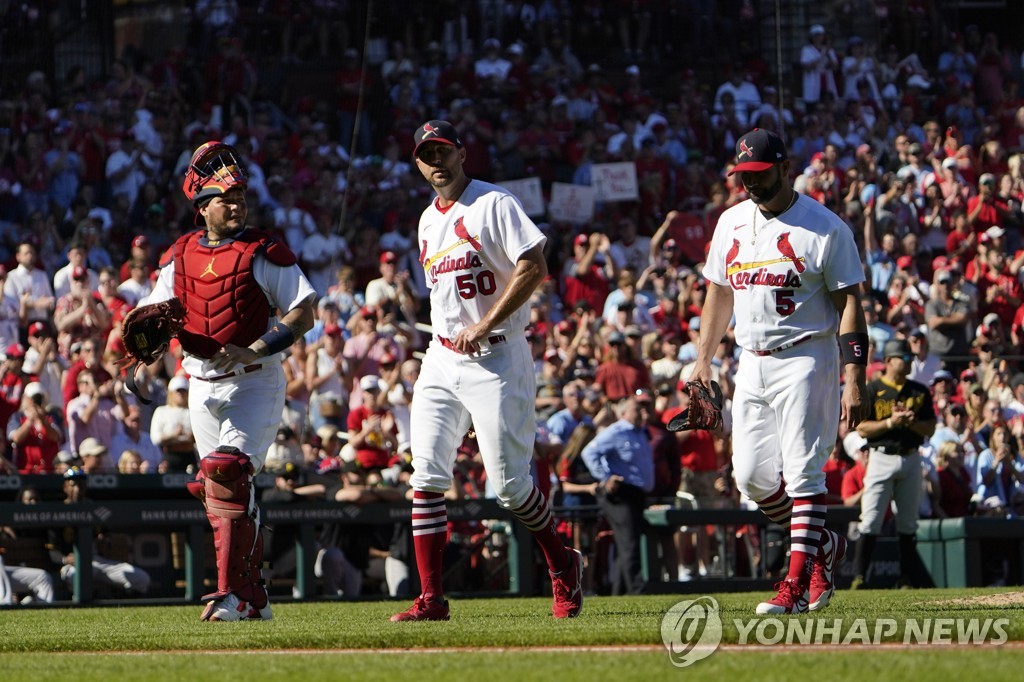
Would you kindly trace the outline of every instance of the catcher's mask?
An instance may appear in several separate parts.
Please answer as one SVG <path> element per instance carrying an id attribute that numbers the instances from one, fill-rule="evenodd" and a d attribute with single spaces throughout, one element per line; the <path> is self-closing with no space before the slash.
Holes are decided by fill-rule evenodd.
<path id="1" fill-rule="evenodd" d="M 186 172 L 182 188 L 185 195 L 197 209 L 210 199 L 224 194 L 234 187 L 246 188 L 248 181 L 248 175 L 239 153 L 231 146 L 218 141 L 209 141 L 196 149 Z"/>

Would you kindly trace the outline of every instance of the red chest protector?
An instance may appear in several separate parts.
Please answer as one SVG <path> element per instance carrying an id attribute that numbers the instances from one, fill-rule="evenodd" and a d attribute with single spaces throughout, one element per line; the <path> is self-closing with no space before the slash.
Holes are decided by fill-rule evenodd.
<path id="1" fill-rule="evenodd" d="M 178 337 L 183 349 L 190 354 L 203 358 L 210 358 L 227 343 L 246 347 L 265 333 L 272 312 L 270 304 L 254 277 L 253 260 L 260 252 L 274 265 L 287 266 L 297 263 L 294 253 L 267 233 L 257 230 L 247 229 L 234 238 L 220 241 L 213 245 L 206 241 L 204 230 L 190 233 L 178 239 L 172 248 L 175 267 L 174 293 L 186 309 L 185 324 Z"/>

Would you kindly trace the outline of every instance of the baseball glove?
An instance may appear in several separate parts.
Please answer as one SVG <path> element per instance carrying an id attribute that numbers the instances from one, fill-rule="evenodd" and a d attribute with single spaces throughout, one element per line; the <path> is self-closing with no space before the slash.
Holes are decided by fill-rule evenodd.
<path id="1" fill-rule="evenodd" d="M 711 381 L 711 391 L 698 381 L 691 381 L 684 385 L 690 399 L 690 406 L 678 414 L 670 421 L 667 427 L 669 431 L 675 432 L 694 429 L 714 431 L 720 429 L 723 424 L 722 410 L 723 400 L 722 390 L 717 382 Z"/>
<path id="2" fill-rule="evenodd" d="M 121 337 L 126 351 L 125 364 L 134 364 L 139 363 L 150 364 L 160 359 L 168 349 L 171 339 L 177 336 L 184 322 L 185 310 L 183 305 L 176 297 L 157 303 L 138 307 L 129 312 L 122 323 Z"/>

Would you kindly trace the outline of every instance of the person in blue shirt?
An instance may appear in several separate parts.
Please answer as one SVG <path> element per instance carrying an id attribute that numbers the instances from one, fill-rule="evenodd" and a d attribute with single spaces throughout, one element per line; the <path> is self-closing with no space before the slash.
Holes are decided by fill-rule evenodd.
<path id="1" fill-rule="evenodd" d="M 622 400 L 615 407 L 617 421 L 600 432 L 583 450 L 582 457 L 586 466 L 599 484 L 597 492 L 598 503 L 614 533 L 617 552 L 617 570 L 613 580 L 613 595 L 643 593 L 644 583 L 641 572 L 640 537 L 644 523 L 643 514 L 646 504 L 646 496 L 654 487 L 654 466 L 652 450 L 645 424 L 649 413 L 653 408 L 653 397 L 649 391 L 642 389 Z"/>

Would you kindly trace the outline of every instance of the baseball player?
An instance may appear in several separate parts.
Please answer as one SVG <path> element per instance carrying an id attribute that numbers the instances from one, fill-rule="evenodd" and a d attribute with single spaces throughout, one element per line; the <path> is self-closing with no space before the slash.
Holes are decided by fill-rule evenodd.
<path id="1" fill-rule="evenodd" d="M 198 477 L 188 488 L 203 502 L 214 531 L 218 580 L 217 591 L 206 596 L 202 620 L 225 621 L 271 618 L 271 609 L 260 576 L 262 557 L 259 511 L 255 503 L 252 479 L 263 466 L 266 453 L 276 434 L 285 398 L 285 380 L 282 365 L 283 353 L 312 326 L 314 290 L 300 270 L 293 252 L 265 232 L 246 227 L 247 174 L 236 149 L 219 142 L 207 142 L 194 151 L 182 189 L 195 208 L 198 230 L 180 237 L 169 251 L 152 294 L 140 303 L 150 304 L 178 297 L 187 312 L 179 340 L 184 351 L 183 367 L 191 376 L 189 407 L 192 429 L 201 458 Z M 283 313 L 279 321 L 273 317 L 277 310 Z"/>
<path id="2" fill-rule="evenodd" d="M 845 539 L 824 528 L 826 486 L 823 466 L 836 439 L 840 417 L 853 427 L 860 421 L 868 338 L 857 289 L 865 276 L 849 226 L 822 205 L 795 192 L 789 182 L 790 163 L 785 143 L 773 132 L 756 129 L 742 136 L 737 145 L 737 163 L 729 174 L 738 173 L 749 198 L 724 212 L 715 229 L 703 275 L 709 282 L 692 379 L 711 387 L 711 361 L 735 313 L 735 338 L 742 351 L 737 370 L 733 400 L 733 466 L 738 487 L 773 521 L 791 530 L 791 558 L 787 577 L 777 585 L 778 595 L 756 607 L 759 614 L 797 613 L 827 607 L 833 592 L 832 571 L 845 552 Z M 841 396 L 835 384 L 841 353 L 845 371 L 845 387 Z"/>
<path id="3" fill-rule="evenodd" d="M 895 338 L 884 345 L 885 370 L 882 377 L 867 384 L 868 418 L 857 427 L 857 432 L 868 441 L 870 456 L 861 501 L 860 538 L 855 553 L 856 573 L 854 581 L 855 588 L 863 584 L 875 545 L 891 500 L 896 502 L 895 522 L 899 541 L 902 581 L 912 584 L 917 578 L 915 541 L 922 483 L 922 462 L 919 448 L 935 432 L 936 420 L 931 393 L 927 386 L 908 378 L 913 358 L 909 342 Z"/>
<path id="4" fill-rule="evenodd" d="M 470 426 L 475 430 L 487 475 L 499 501 L 508 508 L 533 532 L 545 555 L 551 574 L 554 597 L 552 612 L 556 618 L 576 617 L 582 607 L 582 557 L 577 550 L 564 547 L 555 529 L 549 504 L 532 480 L 530 466 L 535 436 L 535 381 L 530 350 L 525 337 L 529 298 L 548 272 L 543 253 L 545 238 L 524 212 L 517 199 L 499 187 L 466 177 L 463 166 L 467 154 L 453 126 L 446 121 L 430 120 L 416 130 L 414 156 L 417 167 L 436 192 L 436 198 L 422 214 L 418 231 L 420 259 L 430 291 L 431 319 L 434 335 L 425 355 L 411 408 L 412 487 L 414 491 L 412 519 L 413 542 L 423 591 L 408 610 L 392 616 L 391 621 L 449 620 L 449 611 L 441 583 L 447 521 L 444 493 L 451 485 L 456 449 Z"/>

